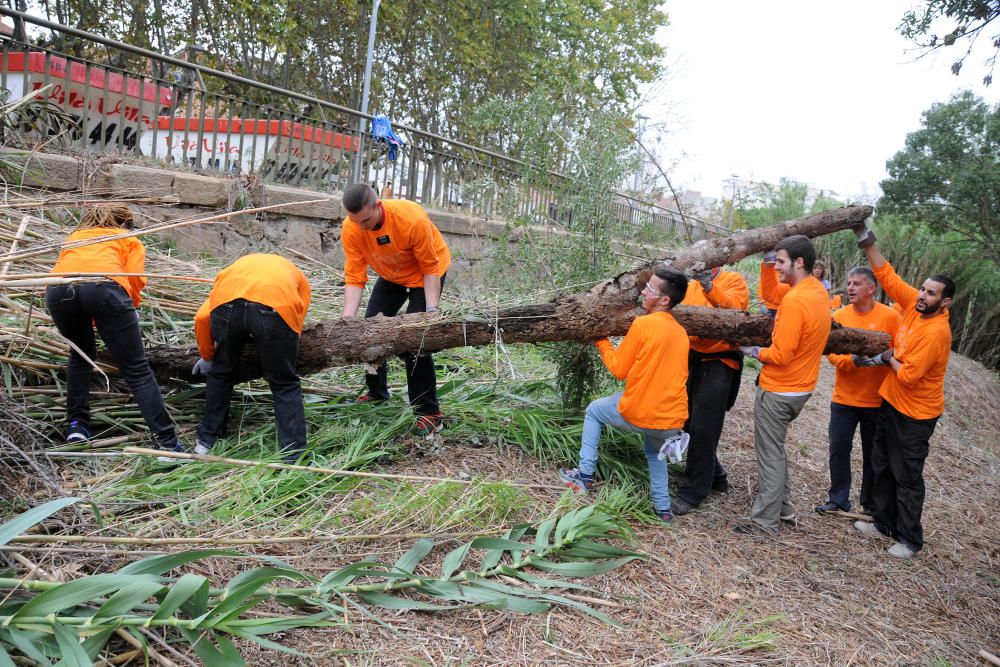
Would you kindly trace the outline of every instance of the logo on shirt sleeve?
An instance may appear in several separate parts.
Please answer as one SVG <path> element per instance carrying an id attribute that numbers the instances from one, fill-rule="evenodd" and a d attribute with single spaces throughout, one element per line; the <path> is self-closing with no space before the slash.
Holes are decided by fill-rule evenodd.
<path id="1" fill-rule="evenodd" d="M 383 235 L 376 238 L 378 245 L 386 245 L 390 243 L 390 239 L 389 235 Z"/>

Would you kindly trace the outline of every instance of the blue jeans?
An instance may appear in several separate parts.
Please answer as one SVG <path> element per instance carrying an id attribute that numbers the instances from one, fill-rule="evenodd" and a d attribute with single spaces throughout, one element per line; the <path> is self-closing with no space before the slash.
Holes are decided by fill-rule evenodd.
<path id="1" fill-rule="evenodd" d="M 301 383 L 296 371 L 296 360 L 298 353 L 300 336 L 286 324 L 280 315 L 269 306 L 239 299 L 215 307 L 211 313 L 211 332 L 215 347 L 213 366 L 206 379 L 206 399 L 205 414 L 198 430 L 198 440 L 209 448 L 224 434 L 230 403 L 243 349 L 248 342 L 254 342 L 263 373 L 272 393 L 278 438 L 282 451 L 289 457 L 299 454 L 306 449 L 306 424 Z"/>
<path id="2" fill-rule="evenodd" d="M 150 367 L 144 350 L 137 312 L 130 297 L 121 286 L 109 280 L 50 286 L 45 295 L 47 307 L 59 332 L 76 345 L 92 360 L 96 357 L 95 324 L 108 352 L 113 359 L 135 398 L 143 418 L 159 446 L 171 449 L 177 444 L 176 428 L 166 409 L 159 386 Z M 90 429 L 89 395 L 93 367 L 73 349 L 69 357 L 66 388 L 67 420 L 79 422 Z"/>
<path id="3" fill-rule="evenodd" d="M 633 432 L 640 433 L 643 437 L 644 451 L 648 465 L 653 504 L 657 512 L 670 511 L 670 498 L 668 488 L 668 470 L 666 460 L 658 460 L 658 453 L 665 440 L 679 432 L 680 428 L 661 430 L 640 428 L 626 421 L 619 412 L 618 404 L 623 392 L 619 392 L 611 396 L 595 400 L 589 404 L 585 412 L 579 468 L 581 473 L 592 475 L 596 468 L 599 444 L 603 426 L 606 425 Z"/>

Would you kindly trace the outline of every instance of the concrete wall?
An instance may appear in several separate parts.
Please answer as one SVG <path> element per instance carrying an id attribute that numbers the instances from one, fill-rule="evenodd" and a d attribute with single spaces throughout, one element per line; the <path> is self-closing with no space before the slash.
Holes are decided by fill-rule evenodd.
<path id="1" fill-rule="evenodd" d="M 250 250 L 284 253 L 294 260 L 293 250 L 339 269 L 343 267 L 343 254 L 340 243 L 341 225 L 344 215 L 339 194 L 325 194 L 295 188 L 261 184 L 248 186 L 244 178 L 203 176 L 194 173 L 100 160 L 92 162 L 71 156 L 37 153 L 25 156 L 21 151 L 0 149 L 1 159 L 19 165 L 19 173 L 12 184 L 55 191 L 79 191 L 95 197 L 148 199 L 133 206 L 154 221 L 176 221 L 207 217 L 221 212 L 280 204 L 287 205 L 277 210 L 235 216 L 223 224 L 194 225 L 167 232 L 179 249 L 191 254 L 206 253 L 216 257 L 235 258 Z M 453 284 L 473 283 L 479 279 L 491 245 L 506 234 L 506 223 L 481 219 L 450 212 L 428 210 L 430 217 L 442 232 L 454 255 L 448 281 Z M 665 252 L 650 247 L 632 246 L 622 250 L 640 257 L 662 256 Z M 565 234 L 563 230 L 538 227 L 529 230 L 540 237 Z"/>

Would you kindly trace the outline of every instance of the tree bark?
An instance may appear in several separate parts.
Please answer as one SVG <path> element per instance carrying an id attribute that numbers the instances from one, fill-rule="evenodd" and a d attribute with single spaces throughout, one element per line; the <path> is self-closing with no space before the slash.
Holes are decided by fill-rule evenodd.
<path id="1" fill-rule="evenodd" d="M 300 376 L 332 367 L 362 363 L 376 363 L 395 355 L 497 343 L 531 343 L 568 340 L 585 342 L 608 336 L 624 335 L 635 317 L 643 312 L 635 306 L 640 290 L 652 273 L 656 261 L 598 284 L 588 292 L 558 297 L 550 303 L 515 307 L 471 317 L 450 318 L 420 313 L 395 317 L 353 318 L 323 322 L 307 327 L 302 334 L 298 364 Z M 796 233 L 814 237 L 860 225 L 872 212 L 871 206 L 854 206 L 828 211 L 803 218 L 726 237 L 699 242 L 669 258 L 656 260 L 688 273 L 735 262 L 747 256 L 773 248 L 783 238 Z M 672 311 L 680 324 L 693 336 L 726 340 L 743 345 L 769 345 L 772 321 L 768 315 L 721 309 L 679 306 Z M 888 349 L 888 336 L 876 332 L 836 327 L 831 333 L 826 352 L 872 355 Z M 158 379 L 191 380 L 190 370 L 198 358 L 196 348 L 152 347 L 147 353 Z M 241 362 L 241 380 L 261 376 L 255 352 L 250 345 Z"/>

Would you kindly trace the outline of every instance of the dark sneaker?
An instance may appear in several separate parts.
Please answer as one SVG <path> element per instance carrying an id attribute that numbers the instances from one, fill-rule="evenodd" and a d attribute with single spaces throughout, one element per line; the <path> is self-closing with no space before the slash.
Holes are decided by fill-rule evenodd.
<path id="1" fill-rule="evenodd" d="M 177 465 L 190 462 L 190 459 L 177 458 L 166 456 L 158 456 L 157 461 L 161 463 L 172 465 Z M 185 454 L 186 452 L 180 442 L 175 442 L 172 447 L 157 446 L 156 449 L 177 454 Z"/>
<path id="2" fill-rule="evenodd" d="M 797 516 L 794 511 L 787 514 L 781 514 L 779 518 L 782 523 L 788 524 L 793 526 L 797 524 Z"/>
<path id="3" fill-rule="evenodd" d="M 443 429 L 443 415 L 439 412 L 431 415 L 419 415 L 416 420 L 414 427 L 419 434 L 429 438 Z"/>
<path id="4" fill-rule="evenodd" d="M 729 487 L 728 479 L 724 478 L 723 479 L 714 481 L 712 485 L 712 492 L 724 494 L 728 493 Z"/>
<path id="5" fill-rule="evenodd" d="M 67 443 L 80 443 L 89 441 L 91 435 L 88 428 L 78 421 L 71 421 L 67 430 L 65 438 Z"/>
<path id="6" fill-rule="evenodd" d="M 681 516 L 693 510 L 694 508 L 691 504 L 679 497 L 678 498 L 674 498 L 671 504 L 671 511 L 674 516 Z"/>
<path id="7" fill-rule="evenodd" d="M 749 536 L 762 536 L 773 537 L 777 534 L 775 533 L 764 529 L 752 522 L 736 524 L 732 528 L 733 532 L 740 535 Z"/>
<path id="8" fill-rule="evenodd" d="M 283 463 L 290 465 L 294 465 L 298 464 L 303 465 L 308 465 L 309 458 L 306 454 L 310 453 L 305 449 L 293 444 L 292 446 L 282 448 L 280 452 Z"/>
<path id="9" fill-rule="evenodd" d="M 385 402 L 386 399 L 377 398 L 369 394 L 363 394 L 353 401 L 354 403 L 365 404 L 379 404 Z"/>
<path id="10" fill-rule="evenodd" d="M 815 506 L 815 511 L 822 514 L 823 513 L 839 511 L 849 511 L 836 503 L 831 501 L 829 501 L 821 505 Z"/>
<path id="11" fill-rule="evenodd" d="M 674 513 L 670 510 L 663 511 L 657 511 L 657 515 L 662 523 L 670 523 L 674 518 Z"/>
<path id="12" fill-rule="evenodd" d="M 569 487 L 579 493 L 585 493 L 591 489 L 593 485 L 593 481 L 592 477 L 588 478 L 584 477 L 577 468 L 570 469 L 562 467 L 559 471 L 559 478 Z"/>

